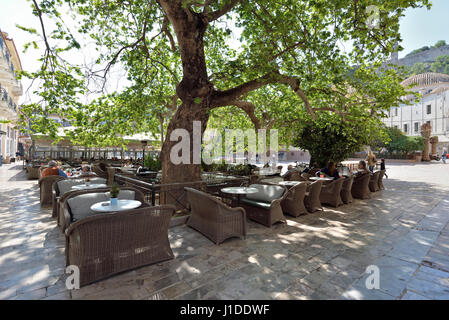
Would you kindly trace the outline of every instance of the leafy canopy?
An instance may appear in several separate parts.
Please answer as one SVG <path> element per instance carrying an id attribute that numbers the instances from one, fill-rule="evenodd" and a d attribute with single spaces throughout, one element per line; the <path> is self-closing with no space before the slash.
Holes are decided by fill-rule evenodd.
<path id="1" fill-rule="evenodd" d="M 47 118 L 46 114 L 57 114 L 74 125 L 75 130 L 65 132 L 74 142 L 89 145 L 107 145 L 120 143 L 123 136 L 138 132 L 161 132 L 160 118 L 170 120 L 173 114 L 191 99 L 212 115 L 212 124 L 219 126 L 245 126 L 264 127 L 280 128 L 290 140 L 295 130 L 293 123 L 302 121 L 305 116 L 334 123 L 381 117 L 387 108 L 398 103 L 405 92 L 399 85 L 399 75 L 393 70 L 380 70 L 380 65 L 400 42 L 399 19 L 407 8 L 430 7 L 429 0 L 278 0 L 214 0 L 158 0 L 33 0 L 30 7 L 42 23 L 41 31 L 25 27 L 21 28 L 42 41 L 32 41 L 27 48 L 42 48 L 41 68 L 34 72 L 23 72 L 22 76 L 34 79 L 38 87 L 34 92 L 41 100 L 23 107 L 21 118 L 24 122 L 33 119 L 33 129 L 55 137 L 59 124 Z M 117 90 L 107 90 L 113 68 L 125 71 L 124 87 Z M 183 80 L 204 83 L 206 89 L 192 92 L 193 97 L 179 90 Z M 201 74 L 192 74 L 192 63 L 204 60 L 207 79 L 201 78 Z M 370 5 L 378 6 L 380 16 L 374 28 L 370 27 L 373 17 Z M 74 58 L 87 52 L 86 60 Z"/>

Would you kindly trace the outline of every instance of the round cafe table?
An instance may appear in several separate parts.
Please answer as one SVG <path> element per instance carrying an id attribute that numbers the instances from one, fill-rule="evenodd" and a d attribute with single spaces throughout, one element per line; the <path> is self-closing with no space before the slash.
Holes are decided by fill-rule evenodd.
<path id="1" fill-rule="evenodd" d="M 243 195 L 259 192 L 257 188 L 249 187 L 227 187 L 221 189 L 221 192 L 224 193 L 233 195 L 237 197 L 237 204 L 241 203 L 240 202 L 240 197 Z"/>
<path id="2" fill-rule="evenodd" d="M 110 205 L 110 201 L 99 202 L 94 204 L 90 207 L 91 210 L 95 212 L 104 213 L 122 211 L 134 209 L 140 207 L 142 203 L 140 201 L 136 200 L 117 200 L 117 205 L 113 205 L 113 206 Z"/>
<path id="3" fill-rule="evenodd" d="M 297 185 L 301 183 L 301 181 L 282 181 L 278 182 L 278 184 L 283 186 L 292 187 Z"/>
<path id="4" fill-rule="evenodd" d="M 321 180 L 326 181 L 330 181 L 334 180 L 334 178 L 324 177 L 323 178 L 319 177 L 310 177 L 309 180 L 314 181 Z"/>
<path id="5" fill-rule="evenodd" d="M 75 185 L 70 188 L 73 190 L 81 190 L 92 189 L 101 188 L 105 188 L 108 186 L 105 184 L 87 184 L 89 185 L 83 184 L 79 184 L 81 185 Z"/>

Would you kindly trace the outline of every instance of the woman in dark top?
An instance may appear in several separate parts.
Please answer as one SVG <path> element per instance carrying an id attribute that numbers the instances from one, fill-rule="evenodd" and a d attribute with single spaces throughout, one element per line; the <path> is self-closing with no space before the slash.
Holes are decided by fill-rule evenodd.
<path id="1" fill-rule="evenodd" d="M 383 170 L 384 170 L 384 174 L 387 179 L 388 179 L 388 175 L 386 174 L 385 163 L 385 159 L 382 158 L 381 160 L 380 169 Z"/>
<path id="2" fill-rule="evenodd" d="M 327 167 L 322 169 L 321 170 L 320 172 L 325 174 L 330 177 L 332 177 L 335 179 L 333 180 L 339 179 L 340 176 L 338 171 L 336 168 L 335 162 L 332 160 L 331 159 L 328 163 Z"/>

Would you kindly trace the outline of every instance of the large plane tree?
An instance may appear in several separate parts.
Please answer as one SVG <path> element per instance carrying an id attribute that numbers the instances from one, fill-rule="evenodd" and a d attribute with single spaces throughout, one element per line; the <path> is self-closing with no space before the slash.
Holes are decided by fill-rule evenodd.
<path id="1" fill-rule="evenodd" d="M 67 133 L 74 141 L 93 144 L 112 143 L 116 137 L 144 130 L 157 131 L 168 120 L 161 155 L 163 166 L 163 182 L 199 180 L 200 166 L 193 164 L 174 165 L 169 159 L 172 146 L 178 142 L 170 140 L 171 131 L 182 127 L 191 133 L 194 119 L 202 122 L 202 132 L 206 129 L 209 118 L 217 108 L 234 106 L 245 113 L 255 128 L 264 126 L 255 96 L 266 88 L 279 99 L 290 99 L 291 103 L 285 103 L 288 112 L 276 111 L 273 116 L 277 117 L 284 126 L 289 120 L 302 121 L 290 115 L 297 109 L 299 116 L 303 110 L 313 119 L 317 113 L 330 113 L 344 121 L 360 116 L 367 118 L 381 116 L 388 105 L 395 104 L 403 93 L 396 72 L 372 71 L 396 49 L 400 49 L 399 19 L 407 8 L 431 5 L 425 0 L 126 0 L 32 0 L 31 6 L 40 23 L 40 29 L 21 27 L 27 31 L 40 37 L 41 42 L 31 42 L 32 46 L 44 48 L 40 69 L 34 72 L 25 72 L 24 76 L 41 81 L 35 93 L 43 99 L 23 107 L 22 119 L 34 118 L 33 125 L 36 130 L 54 133 L 59 125 L 45 117 L 36 117 L 32 115 L 55 113 L 74 124 L 78 129 Z M 119 66 L 126 71 L 128 86 L 118 92 L 103 92 L 114 66 Z M 88 51 L 92 63 L 74 63 L 75 57 Z M 95 100 L 84 101 L 83 96 L 97 89 Z M 288 89 L 294 96 L 281 94 Z M 82 37 L 90 39 L 83 44 Z"/>

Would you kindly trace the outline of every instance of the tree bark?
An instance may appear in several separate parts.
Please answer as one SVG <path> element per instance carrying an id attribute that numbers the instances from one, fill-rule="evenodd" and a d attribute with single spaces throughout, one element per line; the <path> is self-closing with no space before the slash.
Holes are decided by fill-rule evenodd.
<path id="1" fill-rule="evenodd" d="M 210 97 L 213 90 L 213 85 L 208 81 L 206 62 L 204 50 L 204 35 L 206 31 L 208 23 L 201 14 L 196 13 L 187 8 L 185 9 L 180 6 L 175 6 L 166 1 L 159 1 L 174 29 L 178 43 L 183 69 L 183 78 L 177 86 L 176 91 L 177 95 L 182 102 L 169 124 L 161 152 L 162 172 L 162 183 L 185 182 L 200 181 L 200 164 L 193 164 L 193 121 L 201 121 L 201 140 L 208 121 L 208 112 L 210 104 Z M 174 129 L 185 129 L 189 133 L 190 139 L 190 164 L 179 164 L 175 165 L 170 158 L 170 154 L 172 147 L 179 141 L 170 141 L 171 135 Z"/>
<path id="2" fill-rule="evenodd" d="M 201 137 L 206 129 L 208 119 L 209 117 L 205 107 L 197 104 L 187 104 L 185 103 L 180 106 L 173 117 L 168 126 L 166 137 L 161 151 L 162 173 L 162 183 L 187 182 L 196 182 L 201 180 L 200 173 L 201 168 L 200 164 L 193 164 L 193 121 L 201 121 Z M 190 145 L 189 156 L 190 164 L 174 164 L 170 157 L 172 147 L 180 141 L 171 141 L 170 137 L 174 129 L 186 129 L 189 134 Z"/>

